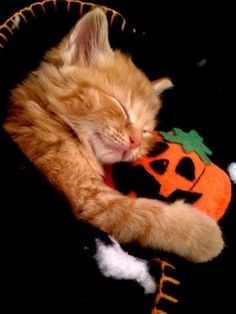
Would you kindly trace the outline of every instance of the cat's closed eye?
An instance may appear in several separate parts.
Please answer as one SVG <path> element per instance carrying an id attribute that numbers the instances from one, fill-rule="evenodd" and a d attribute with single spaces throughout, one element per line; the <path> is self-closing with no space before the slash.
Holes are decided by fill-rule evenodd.
<path id="1" fill-rule="evenodd" d="M 116 96 L 112 96 L 112 97 L 116 102 L 120 108 L 124 113 L 126 115 L 127 121 L 131 121 L 130 120 L 129 112 L 128 111 L 122 103 Z"/>
<path id="2" fill-rule="evenodd" d="M 143 134 L 150 134 L 151 135 L 153 131 L 154 130 L 143 129 Z"/>

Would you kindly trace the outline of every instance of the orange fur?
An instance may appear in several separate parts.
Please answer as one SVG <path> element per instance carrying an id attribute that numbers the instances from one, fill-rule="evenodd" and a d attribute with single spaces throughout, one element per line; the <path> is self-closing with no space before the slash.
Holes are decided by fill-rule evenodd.
<path id="1" fill-rule="evenodd" d="M 103 184 L 103 164 L 121 161 L 128 161 L 149 151 L 153 144 L 152 132 L 156 124 L 155 118 L 160 108 L 159 94 L 172 85 L 167 78 L 151 83 L 145 75 L 132 63 L 131 59 L 119 51 L 112 51 L 108 41 L 108 28 L 105 14 L 99 9 L 94 9 L 85 15 L 61 44 L 48 52 L 38 69 L 30 74 L 27 79 L 12 91 L 11 103 L 8 116 L 4 124 L 5 128 L 32 162 L 67 199 L 77 217 L 85 220 L 114 236 L 122 243 L 135 241 L 144 246 L 170 251 L 197 262 L 209 260 L 219 254 L 223 247 L 221 231 L 216 222 L 181 201 L 171 205 L 157 201 L 142 198 L 134 199 L 122 195 Z"/>

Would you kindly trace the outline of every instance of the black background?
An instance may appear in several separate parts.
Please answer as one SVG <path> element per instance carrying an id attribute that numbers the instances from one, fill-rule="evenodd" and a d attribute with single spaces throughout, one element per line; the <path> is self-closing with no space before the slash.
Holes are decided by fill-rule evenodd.
<path id="1" fill-rule="evenodd" d="M 104 1 L 102 3 L 120 11 L 126 18 L 128 22 L 126 30 L 122 33 L 117 20 L 111 31 L 111 42 L 131 54 L 136 64 L 142 68 L 151 79 L 167 75 L 173 80 L 175 87 L 163 96 L 164 105 L 159 117 L 160 129 L 167 130 L 179 126 L 185 130 L 196 129 L 204 138 L 206 143 L 213 151 L 212 160 L 225 170 L 230 162 L 236 161 L 235 136 L 235 93 L 236 89 L 235 68 L 235 24 L 234 11 L 230 3 L 212 4 L 200 1 L 185 3 L 178 1 L 128 1 L 122 0 Z M 4 132 L 1 131 L 0 137 L 1 223 L 4 231 L 2 251 L 3 261 L 2 273 L 7 278 L 3 281 L 4 296 L 7 306 L 3 313 L 11 313 L 13 308 L 31 312 L 50 309 L 54 314 L 65 305 L 65 313 L 82 313 L 81 303 L 85 302 L 88 311 L 87 302 L 92 300 L 101 286 L 93 281 L 92 275 L 81 276 L 83 263 L 72 253 L 76 248 L 76 240 L 71 241 L 71 233 L 76 224 L 59 197 L 40 176 L 17 149 Z M 235 231 L 235 186 L 233 186 L 232 201 L 226 214 L 220 222 L 225 237 L 226 247 L 222 255 L 208 264 L 196 265 L 176 260 L 178 275 L 182 282 L 178 292 L 180 300 L 179 304 L 170 309 L 170 313 L 226 313 L 229 306 L 234 313 L 233 289 L 235 274 L 235 250 L 236 246 Z M 49 10 L 48 16 L 40 15 L 22 27 L 0 52 L 0 112 L 3 119 L 7 105 L 8 91 L 32 69 L 36 67 L 45 50 L 59 40 L 73 24 L 77 17 L 74 13 L 66 17 L 62 10 L 56 14 Z M 5 1 L 0 2 L 0 23 L 16 11 L 33 1 Z M 119 297 L 111 298 L 111 311 L 115 311 L 116 303 L 128 302 L 122 292 Z M 79 311 L 77 308 L 76 293 L 80 295 Z M 51 274 L 48 279 L 39 268 Z M 129 306 L 122 308 L 122 313 L 128 312 Z M 75 283 L 77 290 L 71 288 Z M 131 294 L 129 301 L 133 300 Z M 41 283 L 43 288 L 38 288 Z"/>

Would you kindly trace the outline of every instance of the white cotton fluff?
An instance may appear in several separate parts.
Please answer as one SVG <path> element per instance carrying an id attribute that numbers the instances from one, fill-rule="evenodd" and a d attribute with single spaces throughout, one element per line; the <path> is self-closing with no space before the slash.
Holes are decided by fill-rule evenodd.
<path id="1" fill-rule="evenodd" d="M 228 167 L 228 171 L 231 179 L 236 185 L 236 162 L 232 162 Z"/>
<path id="2" fill-rule="evenodd" d="M 198 62 L 197 63 L 198 66 L 202 68 L 203 67 L 206 65 L 207 61 L 207 60 L 208 59 L 204 58 L 202 59 Z"/>
<path id="3" fill-rule="evenodd" d="M 111 239 L 112 243 L 113 244 L 107 245 L 100 240 L 96 238 L 97 247 L 97 251 L 95 257 L 99 268 L 103 275 L 106 277 L 117 279 L 135 280 L 143 287 L 146 294 L 154 293 L 156 289 L 156 284 L 154 280 L 148 271 L 147 261 L 135 257 L 130 255 L 122 249 L 120 245 L 113 239 Z"/>

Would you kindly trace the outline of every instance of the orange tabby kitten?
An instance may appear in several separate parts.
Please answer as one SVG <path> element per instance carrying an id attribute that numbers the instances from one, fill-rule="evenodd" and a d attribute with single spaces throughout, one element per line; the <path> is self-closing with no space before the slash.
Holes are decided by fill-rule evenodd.
<path id="1" fill-rule="evenodd" d="M 196 262 L 208 261 L 219 254 L 223 247 L 222 235 L 217 223 L 191 206 L 181 201 L 171 204 L 144 198 L 133 199 L 125 196 L 105 185 L 103 181 L 103 164 L 129 160 L 148 152 L 153 144 L 152 132 L 156 124 L 155 118 L 160 108 L 160 100 L 158 96 L 172 84 L 167 78 L 153 83 L 133 64 L 129 57 L 117 50 L 112 51 L 108 39 L 108 25 L 106 17 L 101 9 L 97 8 L 84 15 L 71 32 L 57 47 L 50 50 L 37 70 L 31 73 L 23 83 L 13 90 L 8 117 L 3 125 L 23 151 L 57 189 L 61 191 L 71 204 L 76 216 L 100 228 L 116 238 L 120 243 L 137 242 L 143 246 L 170 251 Z"/>

